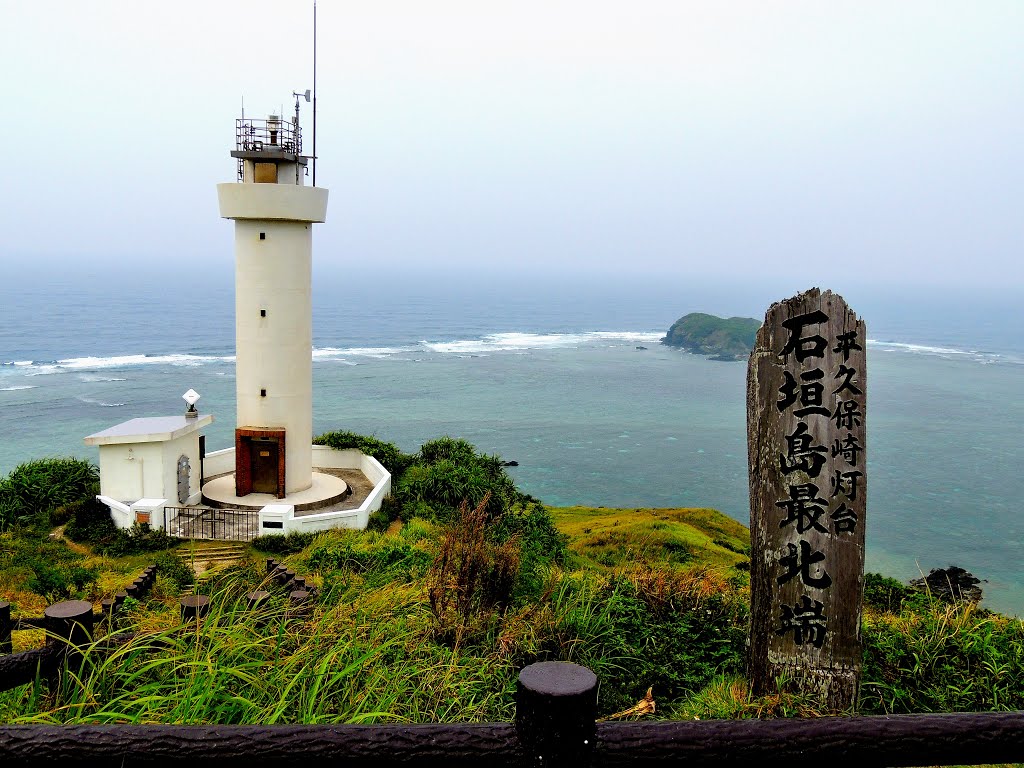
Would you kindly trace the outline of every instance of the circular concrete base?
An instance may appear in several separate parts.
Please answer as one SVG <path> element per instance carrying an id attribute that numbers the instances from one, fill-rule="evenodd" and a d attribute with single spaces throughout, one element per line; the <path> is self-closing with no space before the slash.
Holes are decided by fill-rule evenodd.
<path id="1" fill-rule="evenodd" d="M 213 507 L 247 509 L 257 510 L 270 504 L 291 505 L 298 511 L 305 511 L 319 509 L 338 503 L 350 494 L 350 490 L 344 480 L 334 476 L 313 471 L 311 488 L 290 494 L 281 499 L 272 494 L 254 493 L 241 497 L 235 496 L 235 478 L 233 473 L 220 476 L 206 483 L 202 489 L 203 503 Z"/>

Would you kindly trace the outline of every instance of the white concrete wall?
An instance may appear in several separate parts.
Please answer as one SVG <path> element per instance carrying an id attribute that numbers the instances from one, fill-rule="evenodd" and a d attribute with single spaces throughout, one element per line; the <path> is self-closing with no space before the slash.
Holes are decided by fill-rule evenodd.
<path id="1" fill-rule="evenodd" d="M 194 498 L 200 493 L 199 482 L 199 432 L 193 432 L 173 440 L 136 443 L 99 445 L 101 494 L 118 501 L 132 503 L 142 498 L 165 498 L 177 503 L 177 461 L 182 454 L 188 455 L 190 463 L 190 498 Z"/>
<path id="2" fill-rule="evenodd" d="M 162 444 L 158 442 L 144 443 L 99 445 L 101 495 L 124 502 L 133 502 L 144 497 L 162 497 L 163 479 L 163 457 Z"/>
<path id="3" fill-rule="evenodd" d="M 260 535 L 296 532 L 317 532 L 339 528 L 366 529 L 369 515 L 380 508 L 384 499 L 391 492 L 391 475 L 377 460 L 354 449 L 337 450 L 324 446 L 312 446 L 315 466 L 326 468 L 360 469 L 367 478 L 376 485 L 358 509 L 307 514 L 295 517 L 294 508 L 281 505 L 271 505 L 260 511 Z M 283 527 L 265 528 L 264 521 L 281 522 Z"/>
<path id="4" fill-rule="evenodd" d="M 229 448 L 205 454 L 203 473 L 206 478 L 235 471 L 235 448 Z"/>
<path id="5" fill-rule="evenodd" d="M 134 517 L 129 506 L 112 498 L 99 494 L 96 498 L 107 506 L 110 510 L 112 519 L 116 527 L 123 529 L 131 528 L 134 521 Z"/>
<path id="6" fill-rule="evenodd" d="M 326 446 L 312 445 L 312 462 L 315 467 L 342 469 L 361 469 L 361 462 L 364 456 L 358 449 L 351 449 L 337 450 Z"/>
<path id="7" fill-rule="evenodd" d="M 310 488 L 311 482 L 312 400 L 311 223 L 298 222 L 237 220 L 235 224 L 236 262 L 236 394 L 238 427 L 285 429 L 285 491 L 291 493 Z"/>
<path id="8" fill-rule="evenodd" d="M 293 183 L 244 183 L 223 183 L 217 185 L 221 217 L 232 219 L 281 220 L 305 222 L 325 222 L 329 190 L 325 188 L 300 186 Z"/>

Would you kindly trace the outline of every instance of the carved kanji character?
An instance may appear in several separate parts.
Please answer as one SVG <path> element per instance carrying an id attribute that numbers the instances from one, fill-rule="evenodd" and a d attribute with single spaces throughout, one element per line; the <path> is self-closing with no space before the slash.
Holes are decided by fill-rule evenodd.
<path id="1" fill-rule="evenodd" d="M 825 553 L 820 551 L 812 550 L 810 544 L 802 538 L 799 542 L 799 550 L 793 543 L 786 543 L 787 554 L 780 558 L 780 564 L 785 569 L 783 574 L 775 579 L 779 585 L 786 583 L 799 574 L 803 585 L 819 589 L 826 589 L 831 586 L 832 580 L 829 574 L 821 567 L 821 575 L 816 577 L 811 575 L 811 567 L 825 559 Z"/>

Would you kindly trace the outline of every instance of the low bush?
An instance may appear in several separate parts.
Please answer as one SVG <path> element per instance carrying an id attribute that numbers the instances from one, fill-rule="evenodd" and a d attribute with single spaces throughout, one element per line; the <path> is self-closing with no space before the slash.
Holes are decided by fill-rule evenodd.
<path id="1" fill-rule="evenodd" d="M 98 493 L 98 468 L 86 460 L 67 457 L 34 460 L 20 464 L 7 476 L 0 481 L 0 530 L 4 530 L 15 524 L 29 524 L 36 516 L 46 516 L 57 508 Z"/>
<path id="2" fill-rule="evenodd" d="M 182 539 L 167 535 L 163 530 L 151 528 L 148 524 L 141 524 L 137 523 L 130 529 L 116 529 L 111 537 L 105 538 L 96 544 L 96 550 L 102 554 L 117 557 L 163 551 L 176 547 L 182 543 Z"/>
<path id="3" fill-rule="evenodd" d="M 64 530 L 64 536 L 76 542 L 93 544 L 112 539 L 117 534 L 117 529 L 112 520 L 109 507 L 93 497 L 68 504 L 63 508 L 70 516 Z"/>
<path id="4" fill-rule="evenodd" d="M 0 535 L 0 571 L 7 573 L 21 573 L 20 587 L 46 598 L 51 603 L 78 595 L 98 578 L 98 569 L 83 566 L 84 557 L 70 549 L 64 541 L 56 540 L 21 537 L 9 533 Z"/>
<path id="5" fill-rule="evenodd" d="M 307 566 L 312 570 L 323 572 L 342 570 L 361 575 L 372 584 L 381 584 L 390 581 L 406 583 L 420 577 L 425 573 L 433 558 L 431 544 L 419 529 L 392 536 L 352 531 L 342 531 L 334 535 L 320 537 L 308 551 L 306 558 Z"/>
<path id="6" fill-rule="evenodd" d="M 864 626 L 864 666 L 860 709 L 866 713 L 892 713 L 1006 710 L 1024 710 L 1024 623 L 1017 619 L 991 614 L 968 603 L 950 604 L 933 601 L 925 605 L 909 605 L 905 601 L 899 613 L 869 615 Z"/>
<path id="7" fill-rule="evenodd" d="M 319 435 L 312 441 L 316 445 L 323 445 L 337 450 L 352 449 L 357 449 L 366 455 L 372 456 L 385 467 L 392 476 L 393 481 L 400 477 L 405 470 L 414 460 L 414 456 L 402 452 L 395 444 L 383 441 L 374 437 L 361 435 L 347 431 L 335 431 Z"/>
<path id="8" fill-rule="evenodd" d="M 598 655 L 629 660 L 628 664 L 609 670 L 602 681 L 602 709 L 621 710 L 633 705 L 651 687 L 656 698 L 671 701 L 690 696 L 707 685 L 719 674 L 738 674 L 743 671 L 748 608 L 720 578 L 704 569 L 682 574 L 658 571 L 611 577 L 604 591 L 611 629 L 595 650 Z"/>
<path id="9" fill-rule="evenodd" d="M 165 551 L 155 555 L 153 562 L 157 567 L 158 576 L 167 580 L 174 584 L 177 589 L 184 589 L 194 582 L 195 576 L 193 572 L 176 553 Z"/>
<path id="10" fill-rule="evenodd" d="M 252 547 L 261 552 L 272 554 L 285 555 L 300 552 L 313 543 L 320 533 L 313 533 L 291 532 L 286 535 L 278 534 L 268 534 L 255 537 L 251 542 Z"/>

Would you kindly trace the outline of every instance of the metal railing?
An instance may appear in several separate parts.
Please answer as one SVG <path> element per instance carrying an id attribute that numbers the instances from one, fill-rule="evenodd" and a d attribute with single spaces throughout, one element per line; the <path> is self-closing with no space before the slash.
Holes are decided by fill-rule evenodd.
<path id="1" fill-rule="evenodd" d="M 236 120 L 236 150 L 247 152 L 276 151 L 300 155 L 302 151 L 302 139 L 301 128 L 286 119 L 272 120 L 258 120 L 244 118 Z"/>
<path id="2" fill-rule="evenodd" d="M 163 513 L 164 530 L 169 536 L 186 539 L 195 539 L 249 542 L 259 534 L 259 514 L 257 510 L 178 506 L 165 506 Z"/>

